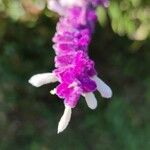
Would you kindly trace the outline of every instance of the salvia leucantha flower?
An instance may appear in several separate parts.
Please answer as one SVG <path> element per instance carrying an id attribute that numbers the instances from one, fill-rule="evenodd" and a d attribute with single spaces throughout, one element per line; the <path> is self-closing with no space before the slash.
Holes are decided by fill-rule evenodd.
<path id="1" fill-rule="evenodd" d="M 97 107 L 97 101 L 94 95 L 94 91 L 98 90 L 103 98 L 109 98 L 112 96 L 112 92 L 109 86 L 107 85 L 98 77 L 94 67 L 94 62 L 89 58 L 88 53 L 88 47 L 91 41 L 92 34 L 94 30 L 95 24 L 97 20 L 96 14 L 95 10 L 98 5 L 102 5 L 106 7 L 108 6 L 108 0 L 48 0 L 48 8 L 58 13 L 60 16 L 59 22 L 57 23 L 56 32 L 52 40 L 54 43 L 53 47 L 55 51 L 56 55 L 55 60 L 55 70 L 51 73 L 44 73 L 35 75 L 30 78 L 29 83 L 37 87 L 50 83 L 55 82 L 59 82 L 58 86 L 55 89 L 51 90 L 51 94 L 56 94 L 60 98 L 64 100 L 65 109 L 63 114 L 58 125 L 58 133 L 63 131 L 67 126 L 70 120 L 72 108 L 76 106 L 81 96 L 84 97 L 89 108 L 94 109 Z"/>

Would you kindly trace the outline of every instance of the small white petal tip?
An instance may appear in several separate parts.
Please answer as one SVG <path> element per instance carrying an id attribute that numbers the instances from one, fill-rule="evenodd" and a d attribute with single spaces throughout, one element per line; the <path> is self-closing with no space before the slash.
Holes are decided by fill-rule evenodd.
<path id="1" fill-rule="evenodd" d="M 40 87 L 40 86 L 50 83 L 58 81 L 57 80 L 56 76 L 52 73 L 41 73 L 43 74 L 38 74 L 31 77 L 28 82 L 34 86 L 36 87 Z"/>
<path id="2" fill-rule="evenodd" d="M 56 89 L 55 88 L 49 92 L 52 94 L 53 95 L 57 94 L 56 93 Z"/>
<path id="3" fill-rule="evenodd" d="M 69 123 L 71 118 L 71 114 L 72 112 L 71 107 L 67 106 L 65 106 L 65 108 L 64 113 L 59 122 L 58 127 L 57 134 L 58 134 L 65 130 Z"/>
<path id="4" fill-rule="evenodd" d="M 96 83 L 97 85 L 97 89 L 100 93 L 102 96 L 102 97 L 107 98 L 111 98 L 112 96 L 112 91 L 110 87 L 105 83 L 103 82 L 105 81 L 103 81 L 99 78 L 96 76 L 94 76 L 93 79 Z"/>
<path id="5" fill-rule="evenodd" d="M 83 95 L 85 98 L 87 104 L 90 109 L 96 109 L 97 107 L 97 100 L 95 96 L 92 92 L 88 93 L 84 93 Z"/>

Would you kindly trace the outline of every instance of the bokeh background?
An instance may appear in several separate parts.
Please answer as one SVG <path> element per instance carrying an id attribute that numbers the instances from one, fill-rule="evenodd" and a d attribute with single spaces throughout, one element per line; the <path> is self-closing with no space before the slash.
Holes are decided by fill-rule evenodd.
<path id="1" fill-rule="evenodd" d="M 35 88 L 28 84 L 28 80 L 33 74 L 50 71 L 54 69 L 54 53 L 51 40 L 55 32 L 56 24 L 58 20 L 58 15 L 46 9 L 46 0 L 0 0 L 0 150 L 121 150 L 149 150 L 150 148 L 150 71 L 150 0 L 111 0 L 109 9 L 105 9 L 100 7 L 97 9 L 98 21 L 90 48 L 90 56 L 95 62 L 99 76 L 111 86 L 114 94 L 111 100 L 106 100 L 96 93 L 99 105 L 95 111 L 90 110 L 82 98 L 78 105 L 73 111 L 72 119 L 68 128 L 61 134 L 57 135 L 57 125 L 64 109 L 62 101 L 58 98 L 49 94 L 49 91 L 54 88 L 56 84 L 49 85 L 39 88 Z"/>

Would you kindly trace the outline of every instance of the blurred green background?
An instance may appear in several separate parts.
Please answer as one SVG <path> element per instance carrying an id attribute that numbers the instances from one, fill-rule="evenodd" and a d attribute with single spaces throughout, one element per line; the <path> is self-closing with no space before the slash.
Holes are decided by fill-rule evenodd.
<path id="1" fill-rule="evenodd" d="M 28 80 L 33 74 L 50 71 L 54 69 L 54 53 L 51 40 L 55 32 L 56 24 L 58 20 L 58 15 L 46 9 L 46 0 L 0 0 L 0 150 L 121 150 L 150 150 L 150 83 L 150 0 L 111 0 L 109 9 L 105 9 L 100 7 L 97 9 L 98 21 L 90 48 L 90 56 L 95 62 L 99 76 L 111 86 L 114 94 L 112 100 L 105 100 L 96 92 L 99 105 L 95 111 L 90 110 L 82 98 L 78 105 L 73 111 L 72 119 L 68 128 L 61 134 L 57 135 L 57 124 L 64 110 L 62 101 L 58 98 L 49 94 L 49 91 L 54 88 L 56 84 L 46 86 L 39 88 L 35 88 L 28 84 Z"/>

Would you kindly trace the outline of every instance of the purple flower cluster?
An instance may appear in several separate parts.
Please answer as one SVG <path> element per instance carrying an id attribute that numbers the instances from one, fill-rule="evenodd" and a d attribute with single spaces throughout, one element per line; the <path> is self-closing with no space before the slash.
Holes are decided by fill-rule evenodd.
<path id="1" fill-rule="evenodd" d="M 106 7 L 108 6 L 108 0 L 53 0 L 49 0 L 48 8 L 56 12 L 61 16 L 57 25 L 56 29 L 57 31 L 52 39 L 54 43 L 53 47 L 55 51 L 56 55 L 55 60 L 55 70 L 51 73 L 47 73 L 35 75 L 28 81 L 34 86 L 38 87 L 45 84 L 58 81 L 59 85 L 50 93 L 55 94 L 62 99 L 64 99 L 65 109 L 64 115 L 62 117 L 59 123 L 58 132 L 62 132 L 67 126 L 69 122 L 71 115 L 71 108 L 74 108 L 77 104 L 79 100 L 80 96 L 84 96 L 88 106 L 92 109 L 95 109 L 97 105 L 97 102 L 93 92 L 97 90 L 101 93 L 102 97 L 109 98 L 112 96 L 112 91 L 102 80 L 98 78 L 94 66 L 94 62 L 89 58 L 88 53 L 88 48 L 91 41 L 92 34 L 94 30 L 97 19 L 95 10 L 98 5 L 102 5 Z"/>
<path id="2" fill-rule="evenodd" d="M 60 84 L 58 85 L 56 89 L 56 93 L 59 97 L 64 99 L 65 103 L 71 107 L 75 107 L 78 101 L 80 96 L 82 93 L 93 92 L 96 90 L 96 83 L 90 78 L 97 74 L 94 68 L 94 62 L 88 58 L 88 47 L 90 43 L 92 34 L 96 20 L 96 16 L 95 11 L 92 5 L 88 5 L 85 7 L 75 7 L 68 9 L 67 15 L 61 17 L 57 25 L 57 31 L 53 39 L 54 44 L 53 48 L 54 48 L 56 53 L 55 62 L 55 67 L 58 68 L 54 70 L 54 72 L 59 80 Z"/>

